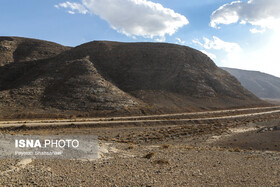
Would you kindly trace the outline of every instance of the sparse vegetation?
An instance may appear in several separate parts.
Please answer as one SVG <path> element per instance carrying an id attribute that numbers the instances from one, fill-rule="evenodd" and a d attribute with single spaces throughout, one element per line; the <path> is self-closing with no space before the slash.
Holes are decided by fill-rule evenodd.
<path id="1" fill-rule="evenodd" d="M 160 148 L 165 149 L 167 149 L 171 146 L 168 144 L 164 144 L 160 146 L 162 147 Z"/>
<path id="2" fill-rule="evenodd" d="M 134 144 L 130 144 L 127 148 L 129 150 L 136 148 L 135 147 L 135 145 Z"/>
<path id="3" fill-rule="evenodd" d="M 240 148 L 236 147 L 237 148 L 232 148 L 228 150 L 231 152 L 242 152 L 242 150 Z"/>
<path id="4" fill-rule="evenodd" d="M 153 156 L 154 158 L 155 153 L 153 152 L 147 154 L 142 158 L 151 159 Z"/>
<path id="5" fill-rule="evenodd" d="M 159 159 L 157 161 L 156 159 L 153 163 L 155 164 L 162 165 L 168 165 L 171 163 L 167 160 L 163 159 Z"/>

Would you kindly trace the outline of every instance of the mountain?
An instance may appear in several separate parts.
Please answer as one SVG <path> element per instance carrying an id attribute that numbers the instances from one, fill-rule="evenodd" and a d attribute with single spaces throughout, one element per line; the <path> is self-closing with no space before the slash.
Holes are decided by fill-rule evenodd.
<path id="1" fill-rule="evenodd" d="M 27 61 L 38 60 L 52 57 L 57 55 L 64 51 L 69 49 L 69 47 L 67 47 L 51 42 L 44 41 L 33 39 L 22 38 L 16 37 L 0 37 L 0 66 L 3 66 L 10 63 L 15 62 L 22 62 Z"/>
<path id="2" fill-rule="evenodd" d="M 257 96 L 261 98 L 274 99 L 280 99 L 280 78 L 264 73 L 256 71 L 250 71 L 237 69 L 229 68 L 223 68 L 225 67 L 221 68 L 227 71 L 234 76 L 240 81 L 242 85 Z"/>
<path id="3" fill-rule="evenodd" d="M 62 115 L 66 116 L 77 115 L 121 115 L 155 113 L 187 111 L 262 105 L 267 105 L 248 91 L 231 75 L 218 67 L 204 54 L 194 49 L 184 46 L 162 43 L 126 43 L 103 41 L 96 41 L 83 44 L 74 48 L 66 47 L 50 42 L 25 38 L 3 37 L 0 40 L 0 109 L 2 117 L 10 118 L 23 117 L 49 117 Z"/>

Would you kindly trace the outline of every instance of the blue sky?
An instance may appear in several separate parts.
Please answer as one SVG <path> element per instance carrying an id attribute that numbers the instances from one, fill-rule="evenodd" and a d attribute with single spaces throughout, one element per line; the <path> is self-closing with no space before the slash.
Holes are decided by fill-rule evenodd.
<path id="1" fill-rule="evenodd" d="M 220 0 L 131 0 L 21 0 L 0 1 L 0 36 L 17 36 L 34 38 L 52 41 L 69 46 L 74 46 L 94 40 L 107 40 L 129 42 L 167 42 L 190 46 L 200 50 L 212 58 L 217 65 L 266 72 L 280 77 L 280 58 L 278 50 L 280 41 L 280 0 L 246 0 L 240 1 Z"/>

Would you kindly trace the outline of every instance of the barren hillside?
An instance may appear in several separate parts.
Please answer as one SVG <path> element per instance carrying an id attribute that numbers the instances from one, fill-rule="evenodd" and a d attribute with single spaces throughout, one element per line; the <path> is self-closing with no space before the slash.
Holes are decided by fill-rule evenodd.
<path id="1" fill-rule="evenodd" d="M 229 68 L 222 68 L 227 71 L 234 76 L 240 81 L 242 85 L 253 93 L 257 96 L 261 98 L 274 99 L 280 99 L 280 78 L 264 73 L 263 73 L 256 71 L 250 71 L 237 69 Z"/>
<path id="2" fill-rule="evenodd" d="M 104 115 L 108 114 L 155 113 L 172 112 L 250 106 L 267 105 L 243 87 L 233 76 L 217 67 L 206 55 L 194 49 L 179 45 L 160 43 L 125 43 L 100 41 L 87 43 L 74 48 L 70 48 L 49 42 L 31 39 L 21 38 L 2 37 L 0 45 L 0 60 L 1 64 L 0 69 L 0 108 L 2 117 L 32 117 L 60 115 Z"/>
<path id="3" fill-rule="evenodd" d="M 15 62 L 21 62 L 38 60 L 50 58 L 59 54 L 64 51 L 65 51 L 71 48 L 67 47 L 51 42 L 44 41 L 35 39 L 31 39 L 16 37 L 0 37 L 0 66 L 3 66 L 10 63 Z"/>

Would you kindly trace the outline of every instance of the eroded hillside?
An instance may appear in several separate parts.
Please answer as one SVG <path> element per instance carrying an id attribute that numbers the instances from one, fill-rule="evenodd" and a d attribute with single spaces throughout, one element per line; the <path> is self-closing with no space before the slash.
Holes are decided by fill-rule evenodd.
<path id="1" fill-rule="evenodd" d="M 87 43 L 74 48 L 69 48 L 54 43 L 31 39 L 4 37 L 0 39 L 1 44 L 0 63 L 0 108 L 2 117 L 46 116 L 59 115 L 106 115 L 112 113 L 120 115 L 134 113 L 158 113 L 236 107 L 267 105 L 241 86 L 237 79 L 215 65 L 210 58 L 197 50 L 184 46 L 161 43 L 143 43 L 93 42 Z"/>

